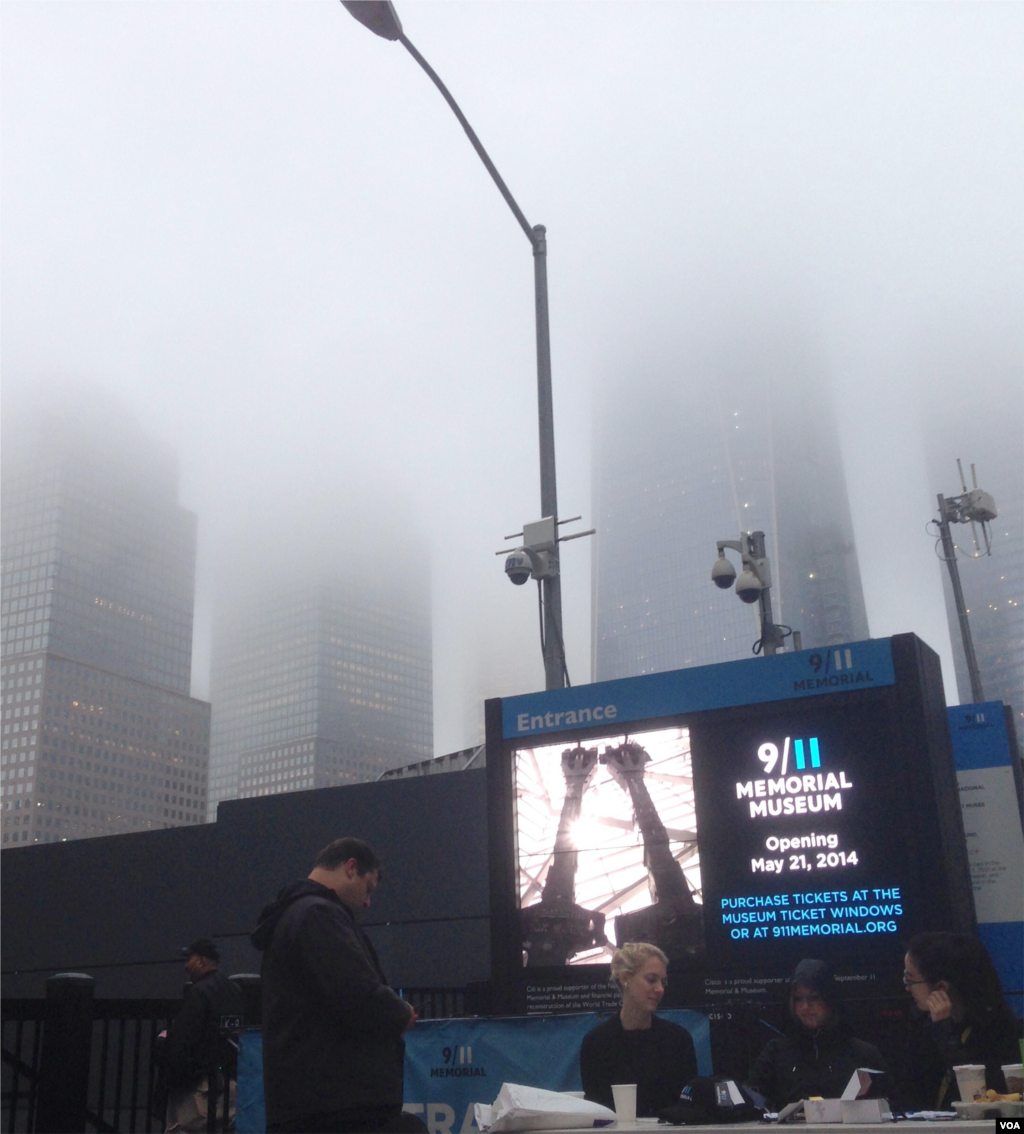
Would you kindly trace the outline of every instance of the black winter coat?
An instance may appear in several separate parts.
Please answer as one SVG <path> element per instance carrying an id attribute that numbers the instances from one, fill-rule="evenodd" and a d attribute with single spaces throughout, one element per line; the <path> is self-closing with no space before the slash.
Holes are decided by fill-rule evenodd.
<path id="1" fill-rule="evenodd" d="M 956 1077 L 952 1070 L 955 1065 L 972 1063 L 986 1065 L 986 1085 L 1000 1091 L 1005 1090 L 1005 1081 L 1000 1065 L 1019 1062 L 1020 1056 L 1020 1027 L 1012 1010 L 1004 1004 L 992 1011 L 982 1023 L 971 1016 L 955 1024 L 950 1018 L 933 1024 L 927 1012 L 913 1011 L 913 1021 L 906 1052 L 903 1078 L 908 1106 L 924 1109 L 947 1109 L 960 1098 Z"/>
<path id="2" fill-rule="evenodd" d="M 676 1104 L 685 1085 L 698 1074 L 694 1045 L 689 1031 L 676 1024 L 654 1016 L 650 1030 L 627 1031 L 623 1028 L 620 1016 L 616 1014 L 587 1033 L 582 1042 L 580 1054 L 581 1079 L 586 1099 L 614 1108 L 611 1084 L 616 1083 L 637 1083 L 637 1116 L 654 1117 L 661 1110 Z"/>
<path id="3" fill-rule="evenodd" d="M 839 1098 L 854 1071 L 862 1066 L 884 1072 L 888 1070 L 877 1047 L 854 1037 L 848 1023 L 840 1022 L 811 1033 L 800 1027 L 789 1035 L 770 1040 L 755 1062 L 748 1079 L 749 1086 L 766 1097 L 769 1109 L 777 1111 L 789 1103 L 812 1097 Z"/>
<path id="4" fill-rule="evenodd" d="M 170 1089 L 193 1088 L 216 1067 L 221 1064 L 222 1045 L 220 1035 L 220 1019 L 226 1015 L 241 1015 L 243 1011 L 243 993 L 218 969 L 214 969 L 197 980 L 186 990 L 182 1008 L 171 1024 L 161 1059 L 163 1085 Z"/>
<path id="5" fill-rule="evenodd" d="M 319 1114 L 378 1107 L 402 1106 L 404 1046 L 402 1035 L 410 1017 L 410 1007 L 387 985 L 372 944 L 356 922 L 353 911 L 329 888 L 306 879 L 283 889 L 275 902 L 265 907 L 251 941 L 262 952 L 263 1056 L 267 1124 L 292 1122 Z"/>

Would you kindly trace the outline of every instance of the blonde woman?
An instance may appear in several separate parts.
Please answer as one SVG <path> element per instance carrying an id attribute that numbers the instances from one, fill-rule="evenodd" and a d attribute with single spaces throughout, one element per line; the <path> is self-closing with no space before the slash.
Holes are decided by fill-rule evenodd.
<path id="1" fill-rule="evenodd" d="M 592 1029 L 583 1039 L 580 1056 L 581 1079 L 586 1098 L 613 1108 L 612 1083 L 637 1083 L 637 1116 L 654 1117 L 661 1110 L 677 1103 L 683 1087 L 698 1074 L 693 1040 L 685 1029 L 654 1015 L 666 989 L 668 958 L 653 944 L 639 942 L 625 944 L 614 953 L 611 966 L 612 980 L 622 991 L 622 1005 L 619 1013 Z"/>

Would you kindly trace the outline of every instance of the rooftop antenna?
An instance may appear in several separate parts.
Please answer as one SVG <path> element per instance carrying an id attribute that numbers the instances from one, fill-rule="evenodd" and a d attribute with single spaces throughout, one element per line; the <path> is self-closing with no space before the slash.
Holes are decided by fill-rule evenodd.
<path id="1" fill-rule="evenodd" d="M 942 551 L 940 557 L 946 563 L 950 577 L 970 680 L 973 703 L 984 702 L 983 689 L 961 584 L 957 559 L 957 546 L 953 541 L 950 531 L 950 523 L 971 523 L 975 553 L 962 552 L 970 558 L 979 558 L 983 555 L 991 555 L 991 542 L 990 523 L 999 515 L 992 495 L 978 488 L 975 466 L 971 464 L 972 490 L 967 488 L 960 459 L 957 464 L 962 486 L 961 496 L 945 498 L 942 494 L 938 495 L 939 516 L 931 522 L 937 525 L 939 534 L 936 547 L 941 543 Z M 979 543 L 976 524 L 980 524 L 985 551 Z"/>

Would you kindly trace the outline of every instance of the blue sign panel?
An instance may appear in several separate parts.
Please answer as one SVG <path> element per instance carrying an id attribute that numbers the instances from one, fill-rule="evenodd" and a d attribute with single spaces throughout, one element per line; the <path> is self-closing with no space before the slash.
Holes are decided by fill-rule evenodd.
<path id="1" fill-rule="evenodd" d="M 406 1035 L 404 1110 L 421 1116 L 430 1131 L 452 1133 L 478 1130 L 472 1118 L 475 1102 L 494 1103 L 503 1082 L 519 1083 L 556 1091 L 580 1090 L 579 1053 L 583 1037 L 604 1018 L 596 1013 L 575 1015 L 498 1019 L 463 1019 L 424 1021 Z M 657 1015 L 688 1029 L 694 1042 L 700 1074 L 711 1075 L 710 1027 L 707 1016 L 692 1010 L 665 1010 Z"/>
<path id="2" fill-rule="evenodd" d="M 999 702 L 979 703 L 948 707 L 947 712 L 957 771 L 1000 766 L 1011 767 L 1011 757 L 1003 703 Z"/>
<path id="3" fill-rule="evenodd" d="M 470 1018 L 420 1021 L 405 1037 L 404 1110 L 421 1116 L 431 1134 L 448 1134 L 477 1130 L 473 1117 L 474 1103 L 494 1103 L 503 1082 L 520 1083 L 555 1091 L 580 1090 L 579 1052 L 583 1037 L 605 1017 L 595 1013 L 503 1019 Z M 237 1131 L 241 1134 L 262 1134 L 266 1131 L 262 1067 L 262 1032 L 255 1030 L 242 1033 L 238 1069 L 237 1104 Z M 712 1074 L 709 1019 L 705 1014 L 693 1010 L 674 1009 L 658 1012 L 658 1016 L 686 1028 L 694 1041 L 700 1075 Z"/>
<path id="4" fill-rule="evenodd" d="M 839 646 L 674 671 L 508 698 L 502 701 L 504 738 L 530 737 L 602 725 L 606 726 L 714 709 L 802 698 L 896 684 L 890 639 L 876 639 Z"/>

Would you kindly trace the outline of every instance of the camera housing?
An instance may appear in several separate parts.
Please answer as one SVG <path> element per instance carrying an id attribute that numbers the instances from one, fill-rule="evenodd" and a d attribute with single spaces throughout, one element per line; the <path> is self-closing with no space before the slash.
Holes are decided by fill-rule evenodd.
<path id="1" fill-rule="evenodd" d="M 519 586 L 523 585 L 534 576 L 535 566 L 530 550 L 525 547 L 520 547 L 509 554 L 505 561 L 505 571 L 512 584 Z"/>
<path id="2" fill-rule="evenodd" d="M 727 589 L 732 586 L 736 579 L 735 568 L 726 556 L 722 555 L 714 563 L 711 574 L 712 580 L 720 589 Z"/>
<path id="3" fill-rule="evenodd" d="M 744 603 L 751 604 L 757 602 L 763 589 L 763 585 L 757 575 L 747 567 L 740 575 L 736 581 L 735 587 L 737 595 Z"/>

